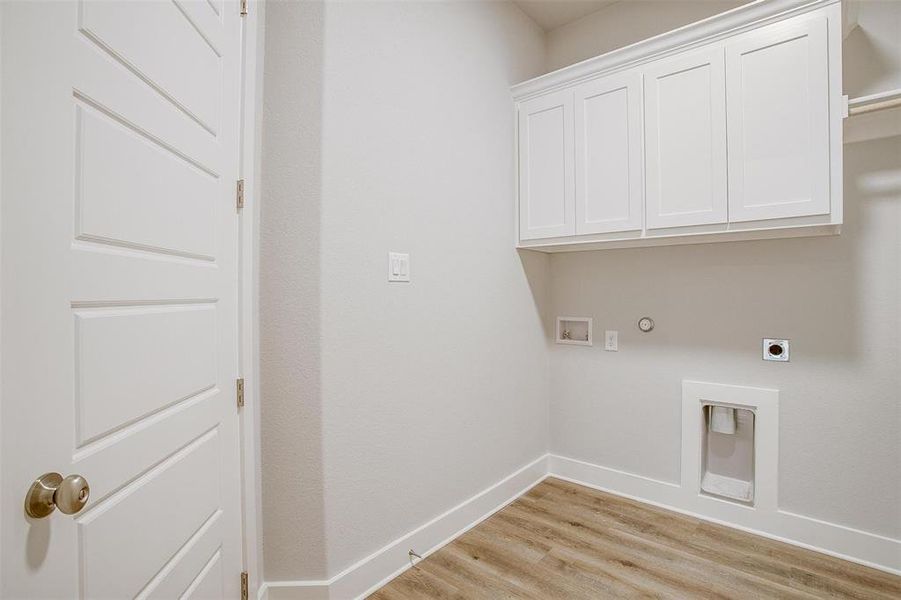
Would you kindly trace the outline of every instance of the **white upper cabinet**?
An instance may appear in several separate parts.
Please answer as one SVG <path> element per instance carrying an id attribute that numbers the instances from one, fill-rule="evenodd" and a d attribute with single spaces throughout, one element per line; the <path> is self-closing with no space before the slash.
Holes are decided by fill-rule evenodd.
<path id="1" fill-rule="evenodd" d="M 571 235 L 575 234 L 574 197 L 573 129 L 573 94 L 570 89 L 560 92 L 544 95 L 519 106 L 519 229 L 521 241 Z"/>
<path id="2" fill-rule="evenodd" d="M 642 228 L 642 194 L 641 79 L 637 71 L 602 78 L 577 86 L 574 91 L 575 113 L 575 171 L 577 176 L 575 190 L 575 226 L 577 234 L 637 231 Z"/>
<path id="3" fill-rule="evenodd" d="M 516 85 L 512 90 L 518 118 L 518 247 L 552 252 L 559 251 L 838 234 L 842 223 L 842 16 L 840 0 L 759 0 L 711 18 Z"/>
<path id="4" fill-rule="evenodd" d="M 825 17 L 818 16 L 796 22 L 780 23 L 739 36 L 726 45 L 728 120 L 729 197 L 730 220 L 734 222 L 828 214 L 830 210 L 829 185 L 829 119 L 827 21 Z"/>
<path id="5" fill-rule="evenodd" d="M 644 71 L 645 91 L 645 135 L 647 151 L 647 225 L 648 229 L 725 223 L 727 219 L 726 177 L 726 100 L 724 54 L 721 46 L 715 45 L 704 50 L 649 63 Z"/>

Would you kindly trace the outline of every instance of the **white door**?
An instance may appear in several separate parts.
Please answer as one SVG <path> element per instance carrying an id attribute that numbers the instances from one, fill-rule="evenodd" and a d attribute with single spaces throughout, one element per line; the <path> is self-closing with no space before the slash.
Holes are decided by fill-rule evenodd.
<path id="1" fill-rule="evenodd" d="M 574 189 L 572 90 L 563 90 L 521 103 L 519 107 L 518 131 L 519 135 L 519 207 L 520 239 L 525 240 L 574 235 Z"/>
<path id="2" fill-rule="evenodd" d="M 740 36 L 726 45 L 729 179 L 729 215 L 732 222 L 826 214 L 830 212 L 829 183 L 829 134 L 827 22 L 824 16 L 814 18 L 804 17 L 771 26 Z"/>
<path id="3" fill-rule="evenodd" d="M 727 218 L 724 53 L 722 46 L 715 45 L 693 53 L 651 63 L 644 71 L 647 188 L 646 219 L 648 229 L 724 223 Z"/>
<path id="4" fill-rule="evenodd" d="M 74 1 L 2 3 L 2 286 L 2 598 L 238 598 L 242 563 L 238 432 L 235 387 L 237 372 L 237 223 L 235 199 L 238 153 L 241 32 L 239 9 L 232 1 L 113 2 Z M 43 519 L 26 517 L 22 503 L 33 480 L 46 472 L 84 476 L 91 488 L 86 507 L 71 516 L 57 510 Z"/>
<path id="5" fill-rule="evenodd" d="M 642 196 L 643 190 L 641 112 L 641 74 L 634 71 L 602 78 L 579 85 L 575 90 L 574 109 L 575 118 L 576 234 L 602 233 L 640 230 L 642 226 Z"/>

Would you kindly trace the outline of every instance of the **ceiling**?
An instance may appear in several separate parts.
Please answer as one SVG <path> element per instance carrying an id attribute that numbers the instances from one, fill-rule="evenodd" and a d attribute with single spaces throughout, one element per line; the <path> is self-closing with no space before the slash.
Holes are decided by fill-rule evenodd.
<path id="1" fill-rule="evenodd" d="M 512 0 L 518 6 L 542 28 L 547 31 L 583 17 L 617 1 L 618 0 Z"/>

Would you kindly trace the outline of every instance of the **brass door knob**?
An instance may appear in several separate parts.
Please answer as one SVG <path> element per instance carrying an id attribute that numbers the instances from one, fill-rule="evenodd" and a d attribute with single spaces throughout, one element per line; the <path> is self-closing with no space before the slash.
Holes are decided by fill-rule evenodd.
<path id="1" fill-rule="evenodd" d="M 80 475 L 74 474 L 64 478 L 59 473 L 51 472 L 43 475 L 34 482 L 27 493 L 25 501 L 25 510 L 27 515 L 34 518 L 43 518 L 49 516 L 57 507 L 63 514 L 74 514 L 80 511 L 87 503 L 90 492 L 90 488 L 85 478 Z"/>

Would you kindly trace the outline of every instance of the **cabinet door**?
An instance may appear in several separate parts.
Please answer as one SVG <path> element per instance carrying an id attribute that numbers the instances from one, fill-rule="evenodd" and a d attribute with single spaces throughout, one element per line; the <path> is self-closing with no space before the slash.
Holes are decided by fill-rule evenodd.
<path id="1" fill-rule="evenodd" d="M 519 107 L 519 221 L 520 239 L 525 240 L 574 235 L 574 188 L 572 90 L 563 90 L 521 103 Z"/>
<path id="2" fill-rule="evenodd" d="M 725 223 L 727 215 L 726 180 L 726 150 L 724 52 L 722 46 L 716 45 L 694 53 L 660 60 L 650 64 L 644 71 L 645 93 L 645 127 L 647 183 L 646 217 L 648 229 L 721 223 Z"/>
<path id="3" fill-rule="evenodd" d="M 827 21 L 823 17 L 812 19 L 808 18 L 770 26 L 738 37 L 726 45 L 729 154 L 729 215 L 732 222 L 825 214 L 829 213 L 829 135 Z"/>
<path id="4" fill-rule="evenodd" d="M 637 71 L 607 77 L 585 83 L 575 88 L 574 107 L 575 120 L 576 234 L 600 233 L 639 230 L 642 226 L 642 145 L 640 116 L 641 104 L 640 91 L 641 79 Z"/>

